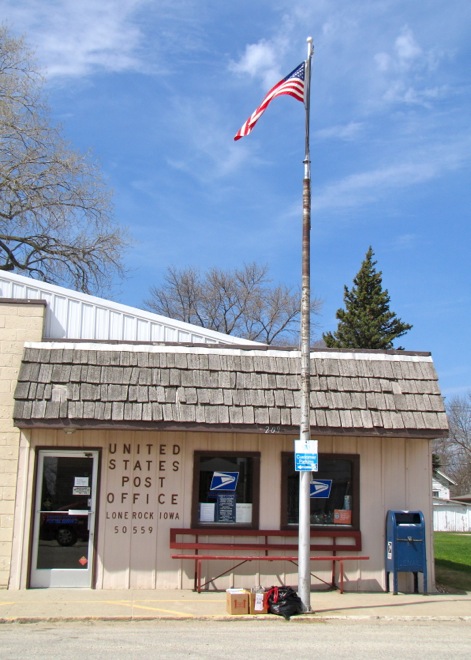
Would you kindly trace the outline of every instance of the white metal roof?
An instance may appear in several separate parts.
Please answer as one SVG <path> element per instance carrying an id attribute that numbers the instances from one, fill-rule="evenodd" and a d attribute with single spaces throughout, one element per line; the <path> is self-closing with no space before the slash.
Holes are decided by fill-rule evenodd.
<path id="1" fill-rule="evenodd" d="M 448 476 L 443 472 L 441 470 L 437 469 L 435 472 L 434 476 L 437 481 L 441 484 L 446 486 L 453 485 L 457 486 L 457 482 L 452 479 L 452 478 Z"/>
<path id="2" fill-rule="evenodd" d="M 44 334 L 44 339 L 110 340 L 148 342 L 160 342 L 253 345 L 257 347 L 257 343 L 172 319 L 153 313 L 39 281 L 16 274 L 0 271 L 0 298 L 46 300 L 47 306 Z"/>

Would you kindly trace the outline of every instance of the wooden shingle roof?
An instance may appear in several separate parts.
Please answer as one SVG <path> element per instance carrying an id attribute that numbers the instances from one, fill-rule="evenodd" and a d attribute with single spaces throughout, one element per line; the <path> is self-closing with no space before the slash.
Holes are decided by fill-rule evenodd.
<path id="1" fill-rule="evenodd" d="M 179 345 L 72 343 L 26 343 L 15 395 L 14 420 L 18 427 L 64 427 L 217 430 L 297 433 L 299 428 L 299 351 L 269 348 L 186 346 Z M 436 438 L 447 434 L 447 421 L 434 367 L 430 354 L 399 351 L 343 351 L 320 349 L 311 353 L 311 434 L 385 435 Z"/>

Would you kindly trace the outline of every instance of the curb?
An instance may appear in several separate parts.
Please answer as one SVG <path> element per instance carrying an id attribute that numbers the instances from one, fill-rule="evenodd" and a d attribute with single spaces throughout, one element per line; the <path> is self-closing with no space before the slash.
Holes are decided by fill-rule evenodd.
<path id="1" fill-rule="evenodd" d="M 376 622 L 427 622 L 431 621 L 442 622 L 471 622 L 471 616 L 427 616 L 397 615 L 393 616 L 367 615 L 318 615 L 313 613 L 309 616 L 294 616 L 288 620 L 278 616 L 248 615 L 240 615 L 232 616 L 220 615 L 144 616 L 137 615 L 109 616 L 104 615 L 92 616 L 30 616 L 4 617 L 0 618 L 0 625 L 17 624 L 60 623 L 96 623 L 100 622 L 109 623 L 128 623 L 174 621 L 198 621 L 229 622 L 238 623 L 258 620 L 283 623 L 305 623 L 318 624 L 341 621 L 363 622 L 367 621 Z"/>

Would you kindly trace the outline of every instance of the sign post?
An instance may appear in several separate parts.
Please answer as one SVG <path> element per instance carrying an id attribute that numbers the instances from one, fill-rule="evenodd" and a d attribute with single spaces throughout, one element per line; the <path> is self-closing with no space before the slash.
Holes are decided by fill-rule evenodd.
<path id="1" fill-rule="evenodd" d="M 312 50 L 312 38 L 309 36 L 305 76 L 305 146 L 303 192 L 302 254 L 301 327 L 301 357 L 300 374 L 301 378 L 300 399 L 300 441 L 306 447 L 310 439 L 310 326 L 311 302 L 310 279 L 310 241 L 311 219 L 311 194 L 310 137 L 309 129 L 310 117 L 310 86 Z M 311 579 L 310 564 L 310 471 L 300 471 L 299 484 L 298 558 L 298 592 L 305 612 L 311 611 L 310 600 Z"/>

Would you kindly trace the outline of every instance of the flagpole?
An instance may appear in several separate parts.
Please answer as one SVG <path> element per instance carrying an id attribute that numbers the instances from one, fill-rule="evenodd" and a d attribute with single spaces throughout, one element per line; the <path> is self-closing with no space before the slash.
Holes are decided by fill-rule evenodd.
<path id="1" fill-rule="evenodd" d="M 307 40 L 308 48 L 308 54 L 305 67 L 305 155 L 304 162 L 303 200 L 302 253 L 302 285 L 301 308 L 301 366 L 300 419 L 300 441 L 307 443 L 310 439 L 310 322 L 311 304 L 310 281 L 310 246 L 311 212 L 310 130 L 310 95 L 311 61 L 313 50 L 313 40 L 310 36 Z M 299 471 L 298 566 L 298 592 L 305 612 L 311 611 L 310 598 L 311 582 L 310 559 L 310 489 L 311 471 Z"/>

